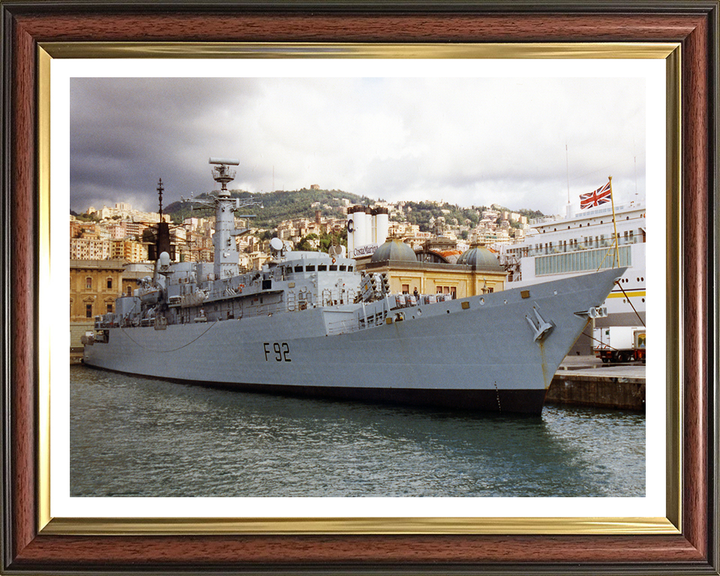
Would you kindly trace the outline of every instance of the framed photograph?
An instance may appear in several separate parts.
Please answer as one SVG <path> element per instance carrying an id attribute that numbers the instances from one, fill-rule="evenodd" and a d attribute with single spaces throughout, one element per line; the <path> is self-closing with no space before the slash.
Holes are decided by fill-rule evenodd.
<path id="1" fill-rule="evenodd" d="M 624 572 L 637 571 L 718 573 L 716 317 L 717 83 L 717 2 L 667 3 L 655 8 L 631 3 L 516 7 L 484 4 L 332 5 L 159 4 L 3 3 L 3 230 L 5 346 L 3 456 L 3 570 L 14 573 L 134 571 L 299 572 L 448 571 L 493 572 Z M 341 129 L 362 115 L 366 138 L 388 139 L 382 127 L 396 118 L 379 106 L 354 107 L 357 90 L 414 112 L 406 117 L 433 119 L 403 126 L 419 135 L 442 134 L 457 164 L 459 197 L 472 198 L 462 186 L 463 154 L 461 115 L 479 123 L 472 109 L 502 108 L 496 129 L 522 134 L 520 108 L 535 100 L 545 130 L 576 134 L 578 123 L 605 122 L 635 162 L 635 177 L 607 181 L 648 190 L 648 279 L 656 296 L 647 319 L 656 355 L 648 357 L 648 409 L 639 444 L 645 464 L 637 479 L 627 475 L 620 485 L 585 493 L 545 492 L 536 487 L 496 493 L 412 490 L 412 469 L 400 485 L 381 475 L 374 491 L 337 491 L 342 474 L 315 474 L 312 488 L 297 470 L 320 465 L 306 443 L 289 457 L 304 464 L 288 470 L 286 485 L 271 463 L 248 468 L 247 491 L 222 483 L 215 491 L 169 490 L 168 468 L 151 466 L 160 457 L 199 459 L 197 451 L 168 452 L 169 445 L 133 446 L 120 457 L 106 454 L 97 429 L 118 443 L 132 445 L 132 429 L 124 439 L 116 415 L 72 425 L 67 359 L 67 209 L 74 197 L 101 202 L 103 186 L 122 189 L 131 172 L 116 169 L 117 182 L 93 174 L 93 157 L 108 161 L 107 151 L 125 153 L 134 167 L 139 163 L 129 114 L 156 94 L 158 105 L 132 117 L 136 123 L 157 126 L 157 148 L 164 148 L 167 126 L 189 119 L 188 112 L 164 108 L 160 94 L 175 90 L 207 110 L 190 123 L 222 142 L 217 126 L 246 126 L 254 116 L 231 120 L 215 104 L 240 99 L 247 108 L 278 119 L 271 129 L 288 130 L 286 98 L 309 102 L 324 112 L 295 127 L 298 138 L 321 148 L 333 135 L 322 123 Z M 544 97 L 584 93 L 606 103 L 608 117 L 557 120 Z M 257 160 L 267 190 L 302 188 L 295 181 L 276 183 L 275 164 Z M 115 395 L 74 394 L 72 402 L 121 403 L 125 383 L 112 381 Z M 331 181 L 333 170 L 308 157 L 293 168 L 303 179 L 322 172 Z M 227 170 L 241 160 L 210 158 L 215 179 L 225 190 Z M 294 351 L 271 341 L 264 353 L 288 362 Z M 412 163 L 383 149 L 370 163 L 389 155 L 410 179 Z M 552 428 L 543 428 L 544 450 L 563 451 Z M 442 485 L 452 481 L 439 464 L 420 458 Z M 539 339 L 553 327 L 538 316 L 528 320 Z M 375 413 L 356 418 L 388 426 L 398 426 L 391 418 Z M 468 431 L 456 420 L 455 435 L 490 432 L 474 425 Z M 610 445 L 600 458 L 625 467 Z M 161 194 L 175 175 L 158 174 L 157 193 Z M 304 426 L 294 435 L 328 443 Z M 422 139 L 381 143 L 405 150 Z M 377 173 L 390 185 L 395 177 L 387 165 Z M 155 422 L 139 408 L 125 417 Z M 428 173 L 418 169 L 417 186 L 428 185 Z M 204 326 L 204 317 L 170 319 Z M 130 135 L 124 140 L 113 133 L 118 124 Z M 465 104 L 446 95 L 471 94 Z M 344 185 L 337 179 L 326 186 L 336 192 Z M 567 167 L 567 203 L 570 211 L 570 171 Z M 275 107 L 266 94 L 284 95 Z M 495 390 L 499 406 L 510 398 Z M 104 471 L 98 485 L 84 483 Z M 235 308 L 218 312 L 235 320 Z M 520 478 L 506 471 L 508 486 Z M 162 151 L 148 162 L 163 164 Z M 340 142 L 332 147 L 340 165 Z M 449 188 L 441 192 L 460 205 Z M 210 453 L 206 466 L 219 466 Z M 333 418 L 327 410 L 313 419 Z M 349 154 L 363 151 L 360 141 Z"/>

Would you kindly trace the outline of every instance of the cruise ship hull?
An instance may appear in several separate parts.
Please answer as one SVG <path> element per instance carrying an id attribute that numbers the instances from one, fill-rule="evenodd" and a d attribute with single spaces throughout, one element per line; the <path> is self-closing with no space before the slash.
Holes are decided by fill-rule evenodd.
<path id="1" fill-rule="evenodd" d="M 84 360 L 87 365 L 132 374 L 198 384 L 285 394 L 430 406 L 458 410 L 541 413 L 545 395 L 557 368 L 587 324 L 589 311 L 602 304 L 623 270 L 613 270 L 491 294 L 400 309 L 389 309 L 387 302 L 315 308 L 289 313 L 187 324 L 172 324 L 159 329 L 152 327 L 114 327 L 104 332 L 104 339 L 86 347 Z M 381 325 L 359 329 L 355 320 L 381 313 L 385 319 Z"/>

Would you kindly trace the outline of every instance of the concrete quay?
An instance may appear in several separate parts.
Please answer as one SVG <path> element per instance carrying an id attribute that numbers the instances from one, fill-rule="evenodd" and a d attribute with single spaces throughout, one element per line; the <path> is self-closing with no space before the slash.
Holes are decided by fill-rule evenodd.
<path id="1" fill-rule="evenodd" d="M 613 409 L 622 409 L 640 411 L 645 411 L 645 365 L 638 363 L 614 364 L 604 364 L 598 359 L 588 356 L 567 356 L 554 376 L 546 397 L 546 403 L 551 404 L 579 405 Z"/>

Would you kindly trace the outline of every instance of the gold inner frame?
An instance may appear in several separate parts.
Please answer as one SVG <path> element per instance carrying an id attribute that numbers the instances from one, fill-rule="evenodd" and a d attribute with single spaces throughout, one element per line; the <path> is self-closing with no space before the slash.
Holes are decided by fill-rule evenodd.
<path id="1" fill-rule="evenodd" d="M 441 44 L 351 44 L 269 43 L 236 44 L 214 43 L 122 43 L 75 42 L 71 43 L 40 43 L 37 55 L 38 89 L 38 139 L 37 143 L 39 252 L 38 401 L 38 529 L 43 534 L 109 535 L 148 534 L 156 535 L 207 534 L 544 534 L 612 535 L 647 534 L 677 534 L 681 533 L 682 452 L 682 392 L 680 372 L 682 366 L 681 247 L 681 47 L 678 43 Z M 52 518 L 50 511 L 50 413 L 51 391 L 50 339 L 43 311 L 49 299 L 49 283 L 51 258 L 50 219 L 50 75 L 52 58 L 330 58 L 581 59 L 664 59 L 666 63 L 666 136 L 667 267 L 666 434 L 666 517 L 574 518 L 537 517 L 519 518 L 142 518 Z"/>

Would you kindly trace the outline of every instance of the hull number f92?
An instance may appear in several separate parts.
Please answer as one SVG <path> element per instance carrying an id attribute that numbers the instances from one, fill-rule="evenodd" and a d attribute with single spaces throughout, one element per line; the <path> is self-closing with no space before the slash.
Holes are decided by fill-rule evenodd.
<path id="1" fill-rule="evenodd" d="M 266 362 L 273 358 L 277 362 L 291 362 L 289 346 L 286 342 L 278 343 L 279 342 L 271 343 L 266 342 L 263 343 L 265 358 Z"/>

